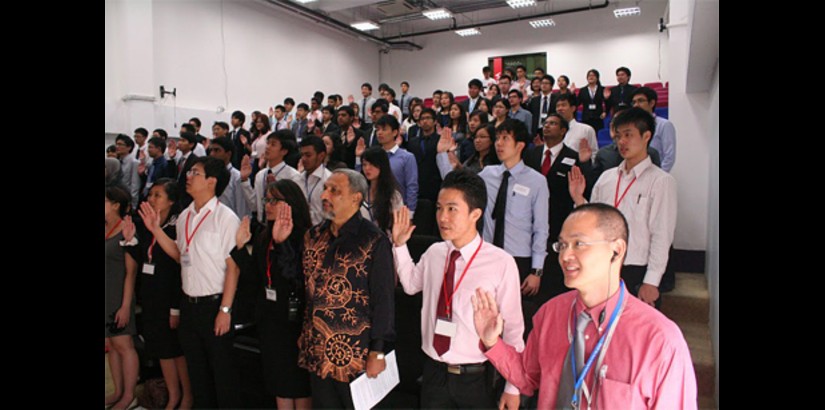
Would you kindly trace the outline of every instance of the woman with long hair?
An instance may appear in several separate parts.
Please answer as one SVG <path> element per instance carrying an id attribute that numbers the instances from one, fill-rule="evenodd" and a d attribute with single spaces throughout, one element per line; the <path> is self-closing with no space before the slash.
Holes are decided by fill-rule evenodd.
<path id="1" fill-rule="evenodd" d="M 182 296 L 181 281 L 181 266 L 156 243 L 154 232 L 161 230 L 173 241 L 176 237 L 176 223 L 180 208 L 178 202 L 178 182 L 169 178 L 161 178 L 155 182 L 149 192 L 146 202 L 142 203 L 139 212 L 141 219 L 136 225 L 129 216 L 125 219 L 123 232 L 126 250 L 137 262 L 142 274 L 138 293 L 142 312 L 141 317 L 143 326 L 142 335 L 145 341 L 145 350 L 148 357 L 159 360 L 168 395 L 167 409 L 189 409 L 194 402 L 186 363 L 178 337 L 177 329 L 180 322 L 179 304 Z"/>
<path id="2" fill-rule="evenodd" d="M 408 134 L 409 130 L 414 126 L 417 125 L 420 114 L 423 109 L 423 105 L 414 99 L 410 104 L 409 110 L 410 116 L 401 123 L 400 131 L 403 137 L 404 141 L 409 141 Z"/>
<path id="3" fill-rule="evenodd" d="M 124 239 L 123 230 L 123 219 L 130 211 L 131 195 L 119 186 L 110 186 L 105 188 L 104 214 L 105 222 L 104 228 L 105 238 L 105 344 L 108 350 L 108 359 L 115 393 L 105 398 L 105 406 L 117 410 L 131 408 L 136 403 L 135 388 L 137 384 L 139 367 L 138 356 L 133 343 L 133 337 L 136 333 L 134 288 L 135 284 L 137 267 L 136 261 L 122 248 L 120 243 Z"/>
<path id="4" fill-rule="evenodd" d="M 488 89 L 486 93 L 486 97 L 487 99 L 492 101 L 492 99 L 498 95 L 500 95 L 500 90 L 497 84 L 491 84 Z"/>
<path id="5" fill-rule="evenodd" d="M 363 202 L 361 208 L 361 216 L 376 223 L 383 232 L 391 232 L 394 212 L 403 206 L 403 199 L 398 188 L 398 184 L 393 174 L 390 166 L 388 154 L 380 147 L 370 147 L 361 155 L 362 171 L 369 184 L 368 196 Z"/>
<path id="6" fill-rule="evenodd" d="M 486 166 L 499 164 L 500 162 L 493 147 L 495 140 L 495 127 L 490 123 L 483 126 L 479 126 L 472 139 L 475 151 L 467 160 L 461 163 L 455 155 L 455 146 L 453 142 L 446 140 L 446 136 L 442 136 L 438 145 L 438 153 L 437 164 L 443 179 L 450 172 L 456 169 L 465 168 L 469 169 L 475 172 L 479 172 Z M 443 159 L 445 154 L 449 163 Z"/>
<path id="7" fill-rule="evenodd" d="M 266 116 L 262 115 L 258 115 L 253 123 L 251 128 L 255 131 L 253 134 L 253 140 L 250 158 L 252 159 L 253 167 L 253 174 L 265 166 L 264 152 L 267 144 L 266 138 L 271 132 L 270 122 Z"/>
<path id="8" fill-rule="evenodd" d="M 594 69 L 590 69 L 587 73 L 587 86 L 579 90 L 577 102 L 582 105 L 582 122 L 589 125 L 594 128 L 597 132 L 604 127 L 604 119 L 606 115 L 603 106 L 605 101 L 604 92 L 604 88 L 600 82 L 600 74 L 598 70 Z"/>
<path id="9" fill-rule="evenodd" d="M 470 157 L 472 154 L 473 149 L 471 140 L 469 139 L 467 123 L 467 115 L 463 106 L 457 102 L 450 105 L 450 122 L 448 126 L 452 132 L 452 136 L 456 143 L 459 149 L 459 159 L 464 160 Z"/>
<path id="10" fill-rule="evenodd" d="M 494 125 L 496 128 L 508 118 L 508 113 L 510 109 L 510 104 L 508 98 L 502 98 L 495 102 L 493 109 L 493 114 L 495 118 Z"/>
<path id="11" fill-rule="evenodd" d="M 322 138 L 326 148 L 325 165 L 330 171 L 341 168 L 347 168 L 346 164 L 342 161 L 344 154 L 344 148 L 340 138 L 340 134 L 336 131 L 329 131 L 324 134 Z"/>
<path id="12" fill-rule="evenodd" d="M 492 108 L 489 100 L 485 99 L 480 99 L 477 106 L 477 110 L 483 112 L 487 118 L 486 122 L 492 122 L 495 118 L 492 112 Z"/>
<path id="13" fill-rule="evenodd" d="M 440 105 L 441 109 L 440 112 L 437 112 L 438 116 L 438 123 L 443 127 L 447 127 L 450 123 L 450 107 L 455 101 L 453 93 L 448 91 L 442 91 L 440 99 Z"/>
<path id="14" fill-rule="evenodd" d="M 230 255 L 241 268 L 241 275 L 252 274 L 256 279 L 257 320 L 265 387 L 268 393 L 276 397 L 277 409 L 308 409 L 312 408 L 309 372 L 297 366 L 298 352 L 297 340 L 300 333 L 305 305 L 305 295 L 302 260 L 304 234 L 311 226 L 309 207 L 303 192 L 294 181 L 282 179 L 267 185 L 264 200 L 267 225 L 261 225 L 254 235 L 250 232 L 250 217 L 243 218 L 236 236 L 236 245 Z M 248 244 L 252 245 L 251 256 L 246 248 Z"/>
<path id="15" fill-rule="evenodd" d="M 578 105 L 576 97 L 575 89 L 569 88 L 570 82 L 569 77 L 565 75 L 560 75 L 557 80 L 557 85 L 559 86 L 559 90 L 558 95 L 570 94 L 573 98 L 574 102 L 574 107 Z"/>

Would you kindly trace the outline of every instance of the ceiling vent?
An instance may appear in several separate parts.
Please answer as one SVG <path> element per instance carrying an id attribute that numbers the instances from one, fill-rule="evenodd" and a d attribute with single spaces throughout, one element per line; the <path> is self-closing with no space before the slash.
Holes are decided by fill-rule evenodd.
<path id="1" fill-rule="evenodd" d="M 375 8 L 386 16 L 389 17 L 397 16 L 419 11 L 421 10 L 406 0 L 389 0 L 375 4 Z"/>

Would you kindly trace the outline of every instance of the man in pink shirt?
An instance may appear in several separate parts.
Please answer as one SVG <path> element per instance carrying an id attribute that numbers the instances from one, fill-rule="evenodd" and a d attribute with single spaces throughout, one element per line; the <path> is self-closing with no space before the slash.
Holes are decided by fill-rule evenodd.
<path id="1" fill-rule="evenodd" d="M 477 230 L 477 223 L 483 214 L 487 202 L 486 183 L 472 171 L 458 170 L 446 175 L 438 196 L 436 219 L 444 242 L 433 244 L 422 256 L 418 264 L 413 262 L 406 245 L 415 227 L 410 225 L 409 211 L 404 207 L 395 213 L 392 233 L 397 274 L 405 291 L 409 296 L 423 291 L 422 318 L 422 349 L 428 358 L 424 364 L 421 397 L 421 408 L 496 408 L 495 371 L 487 360 L 479 344 L 479 338 L 473 327 L 473 312 L 470 300 L 476 289 L 483 289 L 502 307 L 501 313 L 506 325 L 497 329 L 507 343 L 514 347 L 514 353 L 524 349 L 519 273 L 513 257 L 494 245 L 483 241 Z M 520 398 L 517 387 L 508 383 L 505 387 L 497 408 L 518 409 Z"/>
<path id="2" fill-rule="evenodd" d="M 641 408 L 697 409 L 697 391 L 695 374 L 687 345 L 677 325 L 653 308 L 630 294 L 620 278 L 622 263 L 627 251 L 628 225 L 623 215 L 616 209 L 606 204 L 588 204 L 576 208 L 567 218 L 554 248 L 558 252 L 565 279 L 565 286 L 575 289 L 546 302 L 533 318 L 534 327 L 523 352 L 498 339 L 502 329 L 502 318 L 496 299 L 483 289 L 478 289 L 472 299 L 475 328 L 486 350 L 485 355 L 509 382 L 518 387 L 522 394 L 530 395 L 539 388 L 538 408 L 606 408 L 634 409 Z"/>

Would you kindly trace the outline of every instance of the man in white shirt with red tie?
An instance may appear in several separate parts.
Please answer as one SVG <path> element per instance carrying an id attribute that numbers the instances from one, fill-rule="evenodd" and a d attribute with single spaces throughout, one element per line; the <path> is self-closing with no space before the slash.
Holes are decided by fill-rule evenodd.
<path id="1" fill-rule="evenodd" d="M 491 292 L 499 305 L 504 319 L 503 338 L 519 352 L 524 349 L 520 286 L 518 269 L 512 257 L 501 249 L 483 240 L 477 231 L 477 223 L 482 216 L 487 202 L 486 184 L 477 174 L 467 170 L 458 170 L 449 173 L 444 180 L 438 196 L 436 216 L 441 236 L 446 241 L 432 245 L 422 256 L 418 264 L 413 262 L 406 244 L 415 227 L 410 225 L 409 211 L 404 207 L 395 213 L 392 235 L 397 274 L 405 292 L 412 295 L 423 291 L 422 318 L 422 349 L 428 358 L 424 364 L 421 397 L 421 408 L 496 408 L 496 390 L 493 385 L 495 371 L 487 360 L 479 345 L 480 340 L 473 326 L 473 312 L 470 300 L 477 286 Z M 499 401 L 498 408 L 517 409 L 520 401 L 519 390 L 508 383 Z"/>

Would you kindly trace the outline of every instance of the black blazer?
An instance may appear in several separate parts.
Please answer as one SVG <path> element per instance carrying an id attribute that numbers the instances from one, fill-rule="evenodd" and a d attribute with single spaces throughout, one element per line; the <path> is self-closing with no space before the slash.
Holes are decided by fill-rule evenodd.
<path id="1" fill-rule="evenodd" d="M 624 91 L 622 92 L 619 86 L 614 86 L 610 88 L 611 93 L 610 97 L 606 101 L 606 110 L 612 113 L 615 108 L 621 104 L 627 105 L 628 107 L 632 107 L 632 95 L 636 90 L 637 88 L 629 84 L 624 87 Z"/>
<path id="2" fill-rule="evenodd" d="M 541 134 L 541 126 L 540 122 L 541 118 L 541 105 L 543 96 L 540 94 L 536 97 L 535 95 L 529 102 L 527 109 L 532 113 L 532 129 L 534 134 Z M 559 95 L 551 93 L 549 102 L 548 113 L 555 113 L 556 111 L 555 105 Z"/>
<path id="3" fill-rule="evenodd" d="M 185 162 L 182 168 L 177 177 L 178 183 L 179 198 L 181 207 L 180 209 L 185 209 L 192 202 L 192 198 L 186 191 L 186 174 L 192 167 L 194 162 L 197 157 L 192 151 L 189 156 Z"/>
<path id="4" fill-rule="evenodd" d="M 407 145 L 407 150 L 415 156 L 418 168 L 418 176 L 419 188 L 418 199 L 422 198 L 427 199 L 435 203 L 441 186 L 442 180 L 441 175 L 436 163 L 437 145 L 439 138 L 438 134 L 434 132 L 433 134 L 427 137 L 414 137 L 410 139 Z M 423 146 L 425 151 L 421 151 Z"/>
<path id="5" fill-rule="evenodd" d="M 558 156 L 554 161 L 546 177 L 548 188 L 550 192 L 549 210 L 549 229 L 548 246 L 557 240 L 564 222 L 574 207 L 574 203 L 569 193 L 568 174 L 573 164 L 565 158 L 572 158 L 580 169 L 587 180 L 592 171 L 591 161 L 579 162 L 579 153 L 564 144 Z M 532 148 L 527 154 L 524 159 L 526 165 L 541 173 L 544 145 Z"/>
<path id="6" fill-rule="evenodd" d="M 582 122 L 592 119 L 600 119 L 601 114 L 604 112 L 602 105 L 605 102 L 603 93 L 605 88 L 600 85 L 597 88 L 593 98 L 591 100 L 589 89 L 588 87 L 580 88 L 578 96 L 578 103 L 583 106 L 582 117 Z M 595 104 L 595 109 L 590 109 L 590 104 Z"/>
<path id="7" fill-rule="evenodd" d="M 347 166 L 348 168 L 353 169 L 355 168 L 355 151 L 357 143 L 359 139 L 365 139 L 365 135 L 363 131 L 357 128 L 352 127 L 354 131 L 355 137 L 351 143 L 347 143 L 346 138 L 345 132 L 342 130 L 341 132 L 343 136 L 343 161 Z"/>
<path id="8" fill-rule="evenodd" d="M 470 101 L 469 97 L 468 99 L 463 101 L 459 103 L 464 109 L 465 111 L 468 115 L 472 112 L 469 111 Z M 480 94 L 479 95 L 479 100 L 476 104 L 474 108 L 474 109 L 478 109 L 478 105 L 482 99 L 483 99 L 487 100 Z M 489 108 L 490 106 L 489 101 L 487 101 L 488 105 Z"/>
<path id="9" fill-rule="evenodd" d="M 240 136 L 243 135 L 247 137 L 247 141 L 251 143 L 251 135 L 247 129 L 239 128 L 238 132 L 231 131 L 229 136 L 232 141 L 234 145 L 233 155 L 231 161 L 232 165 L 237 169 L 240 169 L 241 162 L 244 155 L 249 154 L 245 146 L 241 142 Z M 185 183 L 185 177 L 184 180 Z"/>

